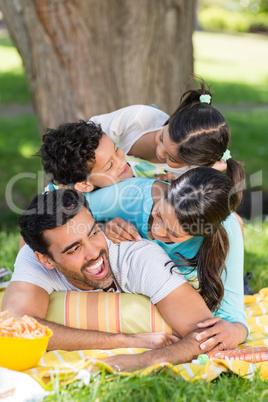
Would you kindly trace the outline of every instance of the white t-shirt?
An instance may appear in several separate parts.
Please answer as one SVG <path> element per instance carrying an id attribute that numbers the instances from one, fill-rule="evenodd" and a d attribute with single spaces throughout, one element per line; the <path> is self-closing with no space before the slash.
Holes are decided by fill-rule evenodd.
<path id="1" fill-rule="evenodd" d="M 135 142 L 144 135 L 161 129 L 169 118 L 169 115 L 155 107 L 144 105 L 132 105 L 117 110 L 110 113 L 91 117 L 89 120 L 94 122 L 96 124 L 100 124 L 104 133 L 108 135 L 115 143 L 115 144 L 127 154 Z M 182 168 L 172 168 L 167 164 L 160 163 L 155 165 L 162 169 L 172 173 L 177 177 L 181 175 L 191 168 L 189 165 Z"/>
<path id="2" fill-rule="evenodd" d="M 153 304 L 157 303 L 181 285 L 187 281 L 178 269 L 170 270 L 173 265 L 165 251 L 159 246 L 150 241 L 143 239 L 137 242 L 122 242 L 116 245 L 106 238 L 108 246 L 109 258 L 112 271 L 114 275 L 117 291 L 128 293 L 141 294 L 149 297 Z M 34 253 L 28 245 L 24 245 L 19 252 L 15 264 L 15 269 L 11 281 L 20 281 L 33 284 L 42 288 L 50 294 L 53 290 L 60 291 L 80 291 L 82 290 L 74 286 L 59 272 L 55 269 L 50 270 L 41 265 L 36 258 Z M 100 288 L 93 291 L 102 291 Z"/>

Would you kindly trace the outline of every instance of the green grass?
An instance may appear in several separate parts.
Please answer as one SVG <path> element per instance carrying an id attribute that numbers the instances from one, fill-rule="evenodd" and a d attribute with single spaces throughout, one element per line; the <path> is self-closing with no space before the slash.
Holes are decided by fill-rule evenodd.
<path id="1" fill-rule="evenodd" d="M 195 32 L 193 38 L 194 44 L 195 72 L 205 78 L 214 83 L 229 84 L 234 84 L 236 85 L 243 84 L 261 92 L 264 102 L 268 102 L 268 94 L 267 90 L 268 82 L 268 72 L 267 68 L 268 62 L 268 58 L 267 45 L 268 41 L 266 36 L 253 34 L 224 34 L 199 32 Z M 260 97 L 259 93 L 255 99 L 256 91 L 253 91 L 253 95 L 245 99 L 242 91 L 240 99 L 243 103 L 255 102 Z M 232 87 L 227 87 L 228 91 L 226 94 L 225 103 L 232 104 Z M 223 103 L 224 98 L 220 98 L 220 103 Z M 239 100 L 239 97 L 234 100 Z"/>
<path id="2" fill-rule="evenodd" d="M 268 287 L 268 256 L 267 252 L 268 248 L 268 217 L 261 227 L 260 223 L 253 225 L 249 225 L 245 224 L 245 232 L 244 236 L 245 248 L 245 254 L 244 273 L 251 272 L 253 273 L 252 279 L 248 282 L 252 290 L 257 293 L 261 288 Z"/>
<path id="3" fill-rule="evenodd" d="M 233 157 L 238 160 L 243 161 L 245 170 L 248 176 L 255 173 L 260 170 L 263 171 L 263 182 L 262 187 L 266 192 L 268 189 L 268 166 L 267 162 L 268 154 L 268 143 L 265 138 L 268 134 L 268 107 L 267 110 L 262 110 L 256 109 L 245 112 L 223 112 L 230 127 L 231 127 L 232 137 L 230 149 L 231 149 Z"/>
<path id="4" fill-rule="evenodd" d="M 5 106 L 12 103 L 23 104 L 30 102 L 30 96 L 24 71 L 21 59 L 17 51 L 10 40 L 6 35 L 2 34 L 0 36 L 0 53 L 1 57 L 0 70 L 0 107 Z"/>
<path id="5" fill-rule="evenodd" d="M 163 372 L 161 372 L 142 377 L 133 376 L 124 378 L 117 378 L 113 381 L 107 382 L 99 376 L 94 378 L 89 387 L 81 386 L 81 383 L 77 382 L 45 398 L 44 402 L 53 401 L 63 402 L 68 401 L 85 401 L 118 402 L 129 401 L 133 402 L 146 401 L 158 402 L 169 401 L 183 402 L 194 401 L 222 401 L 226 402 L 241 401 L 268 401 L 267 382 L 262 382 L 258 377 L 254 378 L 252 382 L 230 374 L 224 374 L 212 382 L 208 383 L 201 381 L 193 383 L 189 383 L 181 379 L 176 379 Z"/>
<path id="6" fill-rule="evenodd" d="M 32 116 L 23 115 L 16 118 L 4 118 L 0 119 L 0 179 L 1 183 L 5 183 L 5 186 L 1 186 L 0 191 L 0 217 L 1 227 L 9 228 L 17 224 L 17 219 L 18 215 L 29 203 L 32 197 L 38 192 L 43 191 L 43 177 L 41 167 L 40 158 L 33 155 L 39 150 L 41 142 L 36 118 Z"/>

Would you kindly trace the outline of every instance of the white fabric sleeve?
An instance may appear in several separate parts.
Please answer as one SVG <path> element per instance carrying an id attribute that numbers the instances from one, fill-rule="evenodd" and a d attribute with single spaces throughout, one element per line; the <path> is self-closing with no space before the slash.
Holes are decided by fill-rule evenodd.
<path id="1" fill-rule="evenodd" d="M 40 287 L 47 291 L 50 294 L 54 290 L 53 283 L 54 270 L 49 270 L 42 266 L 36 258 L 33 251 L 28 245 L 24 245 L 19 252 L 16 259 L 14 267 L 14 272 L 12 276 L 11 281 L 20 281 L 30 283 Z"/>
<path id="2" fill-rule="evenodd" d="M 89 120 L 94 122 L 96 124 L 101 124 L 103 132 L 109 136 L 116 144 L 120 148 L 127 154 L 134 143 L 144 134 L 158 130 L 163 126 L 170 116 L 162 111 L 154 107 L 145 105 L 132 105 L 115 111 L 110 113 L 91 117 Z"/>
<path id="3" fill-rule="evenodd" d="M 186 282 L 186 281 L 183 275 L 177 268 L 171 271 L 173 264 L 166 252 L 158 245 L 148 240 L 142 240 L 138 242 L 133 242 L 131 246 L 126 247 L 125 250 L 120 250 L 121 256 L 119 262 L 121 266 L 128 266 L 128 269 L 121 269 L 121 283 L 125 285 L 128 292 L 140 294 L 148 296 L 154 305 L 164 298 L 174 290 Z M 124 247 L 124 243 L 120 243 L 121 247 Z"/>

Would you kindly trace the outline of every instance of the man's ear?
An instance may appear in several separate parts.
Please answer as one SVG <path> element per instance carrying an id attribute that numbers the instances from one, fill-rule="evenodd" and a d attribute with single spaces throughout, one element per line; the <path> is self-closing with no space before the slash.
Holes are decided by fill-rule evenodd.
<path id="1" fill-rule="evenodd" d="M 54 261 L 47 255 L 45 255 L 41 253 L 36 251 L 35 254 L 35 256 L 40 263 L 42 265 L 48 269 L 54 269 L 55 267 Z"/>
<path id="2" fill-rule="evenodd" d="M 82 181 L 84 182 L 79 182 L 75 183 L 74 187 L 75 189 L 75 190 L 85 193 L 90 192 L 94 190 L 94 187 L 92 183 L 91 185 L 91 183 L 87 181 Z"/>

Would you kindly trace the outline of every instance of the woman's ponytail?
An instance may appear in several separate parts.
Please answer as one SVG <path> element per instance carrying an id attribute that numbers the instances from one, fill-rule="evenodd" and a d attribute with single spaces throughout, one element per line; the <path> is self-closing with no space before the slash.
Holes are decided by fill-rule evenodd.
<path id="1" fill-rule="evenodd" d="M 225 262 L 229 249 L 229 242 L 227 233 L 221 223 L 215 233 L 215 234 L 205 237 L 201 246 L 196 256 L 196 261 L 198 268 L 197 272 L 199 281 L 200 293 L 210 310 L 214 311 L 218 309 L 224 294 L 224 287 L 222 282 L 221 275 L 225 267 Z"/>

